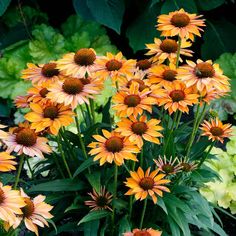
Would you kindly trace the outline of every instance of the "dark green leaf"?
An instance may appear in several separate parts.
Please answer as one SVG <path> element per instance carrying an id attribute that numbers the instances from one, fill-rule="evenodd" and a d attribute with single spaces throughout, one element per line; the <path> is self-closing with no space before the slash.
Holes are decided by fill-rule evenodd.
<path id="1" fill-rule="evenodd" d="M 41 183 L 37 185 L 33 185 L 29 190 L 29 192 L 54 192 L 67 191 L 65 192 L 72 191 L 77 191 L 83 189 L 85 186 L 83 182 L 78 180 L 64 179 L 59 179 L 51 181 L 50 181 L 43 183 Z"/>
<path id="2" fill-rule="evenodd" d="M 157 205 L 161 207 L 166 214 L 168 215 L 168 211 L 166 207 L 165 203 L 161 197 L 158 197 Z"/>
<path id="3" fill-rule="evenodd" d="M 97 163 L 93 161 L 93 158 L 89 157 L 91 158 L 89 158 L 82 163 L 77 169 L 74 174 L 73 177 L 74 178 L 86 169 L 91 166 Z"/>
<path id="4" fill-rule="evenodd" d="M 2 16 L 6 10 L 9 5 L 11 1 L 12 0 L 1 0 L 0 3 L 0 16 Z"/>
<path id="5" fill-rule="evenodd" d="M 164 14 L 166 14 L 173 11 L 179 10 L 180 8 L 184 8 L 187 12 L 196 13 L 197 13 L 197 8 L 195 3 L 194 0 L 187 0 L 189 1 L 183 0 L 165 0 L 163 4 L 161 9 L 161 13 Z"/>
<path id="6" fill-rule="evenodd" d="M 123 236 L 123 233 L 128 232 L 132 231 L 131 230 L 130 220 L 128 220 L 128 216 L 126 215 L 122 218 L 121 219 L 118 224 L 119 226 L 119 236 Z"/>
<path id="7" fill-rule="evenodd" d="M 100 182 L 101 172 L 99 171 L 94 172 L 92 173 L 94 174 L 88 173 L 85 175 L 92 187 L 98 192 L 100 192 L 100 188 L 101 184 Z"/>
<path id="8" fill-rule="evenodd" d="M 222 53 L 229 52 L 235 52 L 236 50 L 236 43 L 235 45 L 236 37 L 236 26 L 223 18 L 222 18 L 217 21 L 207 21 L 207 24 L 205 32 L 203 37 L 204 41 L 204 42 L 201 49 L 202 58 L 205 60 L 210 59 L 216 60 Z"/>
<path id="9" fill-rule="evenodd" d="M 99 211 L 94 211 L 90 212 L 81 219 L 78 224 L 79 226 L 82 222 L 83 223 L 99 219 L 106 217 L 111 214 L 110 213 L 110 212 L 103 210 L 97 210 Z"/>
<path id="10" fill-rule="evenodd" d="M 199 9 L 202 10 L 207 10 L 205 11 L 211 10 L 215 8 L 220 6 L 221 5 L 226 1 L 224 0 L 203 0 L 205 1 L 201 0 L 196 0 L 196 3 Z"/>
<path id="11" fill-rule="evenodd" d="M 160 35 L 158 31 L 155 28 L 157 17 L 160 12 L 160 10 L 161 4 L 156 4 L 151 7 L 147 6 L 146 9 L 144 9 L 142 14 L 128 27 L 126 34 L 129 40 L 130 45 L 134 51 L 135 52 L 139 50 L 145 49 L 145 44 L 150 43 L 152 43 L 154 37 L 158 37 Z M 142 34 L 139 33 L 142 32 Z"/>
<path id="12" fill-rule="evenodd" d="M 99 224 L 99 220 L 95 220 L 91 221 L 84 223 L 84 236 L 91 236 L 98 235 Z"/>

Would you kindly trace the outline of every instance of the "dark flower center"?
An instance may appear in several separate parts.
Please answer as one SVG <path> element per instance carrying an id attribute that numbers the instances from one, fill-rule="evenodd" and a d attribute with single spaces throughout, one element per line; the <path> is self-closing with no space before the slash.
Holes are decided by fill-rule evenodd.
<path id="1" fill-rule="evenodd" d="M 165 39 L 165 41 L 164 39 L 160 45 L 160 49 L 164 52 L 169 53 L 173 53 L 177 52 L 178 46 L 177 42 L 175 40 L 169 39 Z"/>
<path id="2" fill-rule="evenodd" d="M 169 164 L 165 164 L 164 166 L 163 164 L 162 170 L 167 174 L 172 173 L 174 171 L 174 167 L 173 166 Z"/>
<path id="3" fill-rule="evenodd" d="M 164 80 L 172 82 L 172 81 L 176 80 L 176 78 L 177 72 L 175 70 L 167 69 L 169 70 L 165 70 L 162 75 Z"/>
<path id="4" fill-rule="evenodd" d="M 129 107 L 136 107 L 139 103 L 140 105 L 141 98 L 137 95 L 127 95 L 124 100 L 124 104 L 128 106 Z"/>
<path id="5" fill-rule="evenodd" d="M 34 133 L 36 132 L 28 128 L 23 128 L 19 130 L 16 134 L 16 142 L 21 145 L 28 147 L 32 146 L 36 143 L 37 139 L 37 135 Z"/>
<path id="6" fill-rule="evenodd" d="M 181 163 L 182 169 L 183 171 L 187 172 L 191 171 L 192 167 L 193 166 L 188 163 L 184 162 L 185 163 Z"/>
<path id="7" fill-rule="evenodd" d="M 169 95 L 172 99 L 173 102 L 180 102 L 178 101 L 184 100 L 185 96 L 185 93 L 181 90 L 173 90 Z"/>
<path id="8" fill-rule="evenodd" d="M 145 60 L 140 60 L 136 63 L 136 67 L 137 67 L 141 70 L 146 70 L 150 68 L 152 64 L 148 59 L 143 59 Z"/>
<path id="9" fill-rule="evenodd" d="M 42 98 L 45 98 L 47 94 L 49 91 L 48 92 L 47 88 L 44 88 L 40 90 L 39 94 L 40 94 Z"/>
<path id="10" fill-rule="evenodd" d="M 93 64 L 96 58 L 96 55 L 92 49 L 84 48 L 83 48 L 79 50 L 75 53 L 74 58 L 75 63 L 81 66 L 88 66 Z"/>
<path id="11" fill-rule="evenodd" d="M 115 71 L 119 70 L 122 66 L 122 62 L 119 61 L 115 59 L 113 59 L 109 60 L 106 64 L 106 67 L 108 71 Z"/>
<path id="12" fill-rule="evenodd" d="M 108 203 L 108 199 L 106 197 L 102 196 L 98 196 L 96 200 L 96 205 L 100 207 L 105 207 Z"/>
<path id="13" fill-rule="evenodd" d="M 123 146 L 123 139 L 119 137 L 115 136 L 114 137 L 110 137 L 105 143 L 105 146 L 108 151 L 113 153 L 118 152 L 120 152 L 123 148 L 124 144 Z"/>
<path id="14" fill-rule="evenodd" d="M 144 134 L 147 130 L 148 129 L 147 125 L 143 122 L 136 122 L 132 124 L 131 127 L 132 130 L 135 134 L 140 135 Z"/>
<path id="15" fill-rule="evenodd" d="M 51 118 L 49 119 L 53 120 L 58 117 L 59 113 L 58 108 L 55 106 L 47 106 L 44 110 L 44 118 Z"/>
<path id="16" fill-rule="evenodd" d="M 146 231 L 143 231 L 141 230 L 136 232 L 132 235 L 137 236 L 151 236 L 151 234 L 145 230 Z"/>
<path id="17" fill-rule="evenodd" d="M 46 77 L 51 77 L 59 75 L 59 71 L 60 70 L 56 69 L 57 64 L 56 66 L 56 63 L 49 63 L 45 64 L 42 68 L 41 73 Z"/>
<path id="18" fill-rule="evenodd" d="M 143 80 L 139 79 L 134 79 L 130 80 L 127 84 L 128 89 L 132 83 L 133 82 L 137 82 L 139 85 L 139 90 L 140 92 L 144 90 L 146 88 L 148 88 L 148 86 L 146 86 Z"/>
<path id="19" fill-rule="evenodd" d="M 199 78 L 202 78 L 213 77 L 215 73 L 215 71 L 213 67 L 210 63 L 204 62 L 197 64 L 194 71 L 196 76 Z"/>
<path id="20" fill-rule="evenodd" d="M 4 201 L 5 199 L 4 192 L 0 187 L 0 206 Z"/>
<path id="21" fill-rule="evenodd" d="M 224 132 L 222 128 L 218 127 L 213 127 L 210 129 L 210 133 L 211 132 L 213 136 L 219 136 L 223 135 Z"/>
<path id="22" fill-rule="evenodd" d="M 91 82 L 89 78 L 80 78 L 79 80 L 81 81 L 83 85 L 91 84 L 89 83 Z"/>
<path id="23" fill-rule="evenodd" d="M 29 199 L 30 198 L 24 197 L 24 202 L 27 204 L 22 208 L 21 209 L 25 218 L 29 218 L 31 215 L 32 217 L 32 215 L 34 211 L 34 206 L 33 202 Z"/>
<path id="24" fill-rule="evenodd" d="M 65 80 L 62 86 L 62 88 L 67 94 L 74 95 L 78 94 L 83 91 L 84 85 L 84 83 L 82 82 L 86 82 L 79 79 L 74 78 L 70 78 Z"/>
<path id="25" fill-rule="evenodd" d="M 177 13 L 173 15 L 170 21 L 172 22 L 170 23 L 176 27 L 180 27 L 179 28 L 187 26 L 190 23 L 190 19 L 188 15 L 184 13 Z"/>
<path id="26" fill-rule="evenodd" d="M 153 178 L 149 177 L 145 177 L 143 178 L 142 178 L 139 184 L 140 187 L 144 190 L 148 190 L 153 188 L 154 186 L 154 182 Z"/>

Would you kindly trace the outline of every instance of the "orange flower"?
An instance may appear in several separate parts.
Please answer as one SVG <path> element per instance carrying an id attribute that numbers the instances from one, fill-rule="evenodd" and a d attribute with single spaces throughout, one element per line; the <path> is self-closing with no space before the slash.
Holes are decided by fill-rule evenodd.
<path id="1" fill-rule="evenodd" d="M 135 229 L 131 232 L 127 232 L 122 235 L 124 236 L 161 236 L 162 232 L 157 230 L 155 230 L 151 228 L 147 229 Z"/>
<path id="2" fill-rule="evenodd" d="M 22 212 L 20 208 L 25 206 L 25 203 L 23 199 L 20 195 L 20 192 L 16 190 L 12 190 L 11 186 L 8 185 L 4 186 L 0 181 L 0 219 L 6 222 L 8 222 L 10 226 L 14 225 L 16 222 L 16 214 L 22 214 Z"/>
<path id="3" fill-rule="evenodd" d="M 175 65 L 171 63 L 169 66 L 163 65 L 157 65 L 151 68 L 150 71 L 148 78 L 151 84 L 152 83 L 157 83 L 162 86 L 170 86 L 173 82 L 177 80 L 177 77 L 179 70 Z"/>
<path id="4" fill-rule="evenodd" d="M 49 91 L 50 91 L 47 95 L 47 96 L 51 101 L 55 102 L 69 106 L 69 105 L 74 109 L 79 105 L 77 104 L 89 103 L 89 98 L 93 98 L 93 95 L 99 93 L 101 89 L 102 85 L 101 86 L 101 81 L 97 79 L 93 79 L 89 77 L 85 79 L 81 78 L 82 79 L 74 78 L 66 78 L 65 81 L 59 81 L 50 86 Z"/>
<path id="5" fill-rule="evenodd" d="M 182 38 L 189 39 L 193 41 L 194 39 L 194 35 L 201 36 L 200 31 L 204 31 L 199 27 L 204 26 L 205 26 L 204 21 L 204 19 L 198 19 L 202 17 L 201 15 L 197 16 L 196 14 L 190 14 L 184 11 L 184 9 L 180 9 L 180 10 L 172 12 L 171 12 L 167 15 L 160 15 L 158 18 L 157 23 L 157 30 L 162 31 L 161 36 L 171 37 L 174 36 L 178 35 Z"/>
<path id="6" fill-rule="evenodd" d="M 142 60 L 138 60 L 136 63 L 136 67 L 137 69 L 145 74 L 146 74 L 150 71 L 149 70 L 152 66 L 152 61 L 148 59 L 144 59 Z"/>
<path id="7" fill-rule="evenodd" d="M 119 166 L 123 164 L 125 159 L 128 160 L 138 161 L 134 153 L 138 153 L 140 150 L 136 145 L 132 143 L 127 139 L 126 139 L 118 133 L 114 132 L 113 130 L 110 134 L 110 132 L 106 130 L 102 130 L 103 136 L 97 135 L 93 135 L 93 138 L 97 140 L 96 141 L 89 144 L 88 147 L 92 148 L 89 153 L 91 155 L 95 155 L 94 160 L 94 161 L 99 160 L 100 160 L 100 165 L 102 165 L 106 162 L 110 163 L 115 162 L 115 164 Z"/>
<path id="8" fill-rule="evenodd" d="M 142 116 L 143 110 L 147 110 L 148 112 L 152 113 L 152 105 L 156 105 L 156 99 L 148 96 L 151 92 L 148 88 L 146 88 L 140 92 L 139 89 L 139 84 L 135 82 L 131 83 L 131 84 L 129 89 L 124 89 L 120 91 L 113 97 L 113 101 L 115 105 L 114 104 L 113 109 L 117 111 L 117 115 L 121 117 L 129 116 L 132 115 L 136 118 L 138 114 Z"/>
<path id="9" fill-rule="evenodd" d="M 160 97 L 157 96 L 157 100 L 159 105 L 160 106 L 164 105 L 164 109 L 169 111 L 169 115 L 176 111 L 179 110 L 182 112 L 187 112 L 188 114 L 189 110 L 188 106 L 191 106 L 198 103 L 198 99 L 199 95 L 192 93 L 192 89 L 190 88 L 186 88 L 185 84 L 180 81 L 177 81 L 171 85 L 167 86 L 165 86 L 165 90 L 163 91 L 164 95 L 160 95 Z"/>
<path id="10" fill-rule="evenodd" d="M 28 90 L 27 93 L 29 98 L 28 99 L 29 104 L 30 102 L 37 103 L 45 103 L 49 101 L 50 100 L 46 97 L 49 91 L 48 90 L 48 85 L 44 83 L 43 85 L 35 85 Z"/>
<path id="11" fill-rule="evenodd" d="M 52 210 L 53 206 L 50 205 L 44 202 L 44 201 L 46 197 L 42 195 L 39 195 L 35 197 L 35 198 L 31 200 L 28 195 L 26 195 L 24 191 L 21 188 L 21 195 L 26 205 L 21 209 L 23 213 L 23 215 L 18 216 L 18 223 L 16 224 L 15 223 L 14 228 L 17 227 L 17 224 L 19 225 L 22 220 L 23 220 L 25 225 L 27 229 L 33 232 L 38 236 L 39 236 L 38 230 L 38 226 L 43 227 L 45 226 L 43 225 L 49 226 L 47 221 L 45 220 L 50 219 L 54 216 L 48 212 Z"/>
<path id="12" fill-rule="evenodd" d="M 16 170 L 15 165 L 17 165 L 17 162 L 13 161 L 14 158 L 15 160 L 15 156 L 11 156 L 9 153 L 5 152 L 0 152 L 0 172 L 7 172 L 12 170 Z"/>
<path id="13" fill-rule="evenodd" d="M 59 131 L 59 129 L 63 126 L 67 126 L 71 123 L 73 122 L 73 118 L 74 114 L 69 106 L 65 106 L 61 104 L 52 103 L 48 102 L 50 103 L 44 104 L 31 103 L 30 106 L 32 112 L 30 112 L 25 115 L 25 119 L 31 122 L 32 122 L 31 127 L 31 128 L 36 130 L 36 132 L 39 132 L 48 129 L 52 134 L 57 135 Z"/>
<path id="14" fill-rule="evenodd" d="M 111 207 L 109 205 L 112 201 L 112 195 L 104 189 L 106 188 L 104 187 L 100 187 L 100 191 L 99 193 L 94 189 L 93 188 L 93 192 L 88 193 L 92 199 L 92 200 L 85 201 L 85 205 L 89 206 L 91 209 L 92 207 L 91 211 L 95 211 L 105 209 L 105 210 L 107 209 L 111 211 L 112 211 Z"/>
<path id="15" fill-rule="evenodd" d="M 6 151 L 10 153 L 14 151 L 15 152 L 19 155 L 24 154 L 32 157 L 36 156 L 42 158 L 44 157 L 43 152 L 47 154 L 51 152 L 51 148 L 47 145 L 48 140 L 44 137 L 39 137 L 35 131 L 33 129 L 21 127 L 13 128 L 12 132 L 7 132 L 0 130 L 0 139 L 5 143 L 7 147 Z"/>
<path id="16" fill-rule="evenodd" d="M 57 67 L 61 72 L 67 76 L 79 78 L 83 78 L 87 73 L 90 77 L 92 75 L 91 74 L 99 69 L 97 62 L 96 58 L 97 59 L 95 50 L 91 48 L 81 48 L 83 49 L 79 49 L 76 53 L 69 53 L 64 55 L 63 58 L 58 60 L 57 63 Z"/>
<path id="17" fill-rule="evenodd" d="M 107 53 L 106 56 L 104 56 L 98 59 L 98 62 L 97 62 L 101 69 L 95 74 L 100 77 L 104 80 L 108 78 L 110 76 L 113 82 L 119 81 L 118 82 L 123 80 L 123 76 L 127 75 L 131 75 L 135 68 L 135 60 L 128 60 L 124 59 L 122 54 L 120 51 L 118 54 L 114 55 L 110 53 Z"/>
<path id="18" fill-rule="evenodd" d="M 146 54 L 146 55 L 150 55 L 152 56 L 151 60 L 154 62 L 158 61 L 159 64 L 163 63 L 167 58 L 171 63 L 176 63 L 177 58 L 178 46 L 178 42 L 172 39 L 169 39 L 167 38 L 161 41 L 160 39 L 156 38 L 154 40 L 154 44 L 146 44 L 147 48 L 149 50 Z M 181 41 L 180 50 L 180 55 L 182 55 L 190 57 L 192 56 L 193 51 L 185 48 L 191 47 L 192 44 L 189 42 L 185 40 L 183 40 Z M 183 61 L 180 56 L 179 60 L 180 60 L 181 63 Z"/>
<path id="19" fill-rule="evenodd" d="M 46 64 L 42 64 L 36 65 L 31 63 L 27 63 L 27 66 L 28 68 L 22 71 L 22 77 L 23 79 L 32 81 L 33 84 L 37 84 L 40 85 L 46 82 L 48 84 L 52 83 L 56 81 L 62 77 L 60 74 L 58 69 L 56 68 L 57 64 L 55 62 L 51 62 Z"/>
<path id="20" fill-rule="evenodd" d="M 29 96 L 27 95 L 23 95 L 25 96 L 18 96 L 14 99 L 14 103 L 17 108 L 28 108 L 29 106 L 29 101 L 28 103 Z"/>
<path id="21" fill-rule="evenodd" d="M 143 115 L 138 118 L 131 116 L 128 118 L 130 119 L 124 118 L 119 122 L 117 123 L 118 127 L 116 131 L 121 133 L 124 137 L 128 137 L 131 142 L 136 143 L 139 148 L 141 149 L 143 145 L 143 139 L 147 141 L 152 142 L 158 144 L 160 144 L 158 137 L 162 137 L 162 134 L 158 132 L 163 129 L 162 127 L 158 125 L 160 122 L 160 120 L 154 119 L 147 120 L 147 117 Z"/>
<path id="22" fill-rule="evenodd" d="M 163 195 L 163 191 L 167 192 L 171 192 L 170 191 L 167 187 L 163 186 L 164 185 L 170 182 L 170 180 L 164 179 L 165 175 L 166 174 L 158 174 L 159 170 L 157 169 L 153 171 L 150 174 L 150 167 L 146 170 L 145 174 L 141 167 L 139 167 L 137 171 L 138 172 L 130 172 L 131 178 L 127 178 L 125 182 L 126 186 L 130 188 L 125 194 L 126 195 L 135 195 L 136 200 L 141 199 L 139 200 L 143 200 L 146 199 L 149 194 L 155 204 L 157 203 L 157 196 L 155 195 L 159 195 L 161 198 Z"/>
<path id="23" fill-rule="evenodd" d="M 222 144 L 225 138 L 230 136 L 232 131 L 231 126 L 233 125 L 229 124 L 224 124 L 217 118 L 214 119 L 211 119 L 210 122 L 209 122 L 205 120 L 204 121 L 201 128 L 199 129 L 203 130 L 203 132 L 202 136 L 208 136 L 209 140 L 216 141 L 220 141 Z"/>

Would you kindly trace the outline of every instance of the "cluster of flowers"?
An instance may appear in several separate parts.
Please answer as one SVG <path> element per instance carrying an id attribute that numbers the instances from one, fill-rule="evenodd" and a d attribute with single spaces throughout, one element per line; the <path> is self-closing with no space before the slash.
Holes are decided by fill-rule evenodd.
<path id="1" fill-rule="evenodd" d="M 213 100 L 225 95 L 230 89 L 229 79 L 223 73 L 219 66 L 210 60 L 206 61 L 199 60 L 195 62 L 186 60 L 186 64 L 179 66 L 183 61 L 183 57 L 191 57 L 194 52 L 189 49 L 195 36 L 200 36 L 201 27 L 205 26 L 203 19 L 195 14 L 189 14 L 182 9 L 157 18 L 157 28 L 166 39 L 161 40 L 156 38 L 154 44 L 147 44 L 149 59 L 139 60 L 128 60 L 124 58 L 121 52 L 116 55 L 109 53 L 105 56 L 98 56 L 92 48 L 83 48 L 74 53 L 68 53 L 61 59 L 40 65 L 28 64 L 28 68 L 22 72 L 22 78 L 31 81 L 33 87 L 28 90 L 27 95 L 17 97 L 15 103 L 18 108 L 28 107 L 32 110 L 25 115 L 26 122 L 6 131 L 1 126 L 0 138 L 7 148 L 6 152 L 0 153 L 0 171 L 14 170 L 16 163 L 10 153 L 20 154 L 20 169 L 25 158 L 37 156 L 43 158 L 43 153 L 47 154 L 51 152 L 46 135 L 60 136 L 60 131 L 72 123 L 74 117 L 80 136 L 80 129 L 77 116 L 77 108 L 85 104 L 93 119 L 95 97 L 103 88 L 104 81 L 110 78 L 117 89 L 117 93 L 112 98 L 113 108 L 120 121 L 113 125 L 113 131 L 102 129 L 102 135 L 93 135 L 95 141 L 89 144 L 90 155 L 94 156 L 94 161 L 99 160 L 100 164 L 115 162 L 115 167 L 126 165 L 124 160 L 132 160 L 134 164 L 130 176 L 124 183 L 129 189 L 125 195 L 135 195 L 136 200 L 147 200 L 149 195 L 155 204 L 158 196 L 162 197 L 163 192 L 169 192 L 169 188 L 165 186 L 171 181 L 165 176 L 185 170 L 189 171 L 197 167 L 203 160 L 198 163 L 191 162 L 188 158 L 191 146 L 203 116 L 198 112 Z M 23 191 L 11 190 L 11 186 L 4 186 L 0 184 L 0 218 L 10 226 L 17 227 L 23 217 L 27 228 L 37 234 L 37 225 L 41 226 L 48 225 L 45 219 L 49 219 L 53 216 L 48 212 L 53 208 L 44 202 L 44 197 L 40 195 L 32 201 Z M 192 105 L 197 104 L 196 122 L 187 146 L 185 158 L 181 160 L 164 157 L 169 140 L 162 144 L 162 121 L 154 118 L 149 118 L 154 106 L 158 106 L 163 114 L 168 112 L 170 116 L 174 113 L 172 125 L 168 122 L 167 127 L 171 126 L 170 130 L 177 128 L 181 119 L 181 114 L 190 112 L 188 107 Z M 231 131 L 229 123 L 224 125 L 217 118 L 209 121 L 204 121 L 201 128 L 204 136 L 208 136 L 214 143 L 228 137 Z M 145 172 L 142 167 L 144 141 L 163 145 L 164 155 L 155 161 L 157 168 L 151 172 L 150 166 Z M 90 195 L 93 200 L 84 202 L 94 210 L 103 209 L 109 209 L 112 198 L 116 198 L 116 192 L 111 195 L 103 187 L 99 193 L 94 190 Z M 152 229 L 142 229 L 142 222 L 139 229 L 135 229 L 124 235 L 147 235 L 152 236 L 161 235 L 160 231 Z M 80 137 L 81 144 L 85 158 L 89 158 L 81 136 Z M 135 172 L 135 162 L 138 162 L 137 154 L 140 153 L 140 165 Z M 20 171 L 18 170 L 17 178 L 14 188 L 16 188 L 19 180 Z M 67 174 L 71 176 L 69 169 Z"/>

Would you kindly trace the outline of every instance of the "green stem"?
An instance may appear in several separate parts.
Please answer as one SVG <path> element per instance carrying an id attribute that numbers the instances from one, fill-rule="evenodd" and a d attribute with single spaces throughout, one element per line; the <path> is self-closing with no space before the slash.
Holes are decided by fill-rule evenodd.
<path id="1" fill-rule="evenodd" d="M 176 124 L 176 130 L 178 127 L 182 116 L 182 112 L 179 112 Z"/>
<path id="2" fill-rule="evenodd" d="M 118 171 L 118 167 L 115 163 L 114 170 L 114 183 L 113 196 L 113 200 L 114 202 L 116 200 L 117 194 L 117 187 Z M 113 201 L 113 207 L 112 218 L 112 235 L 114 235 L 115 229 L 115 205 Z"/>
<path id="3" fill-rule="evenodd" d="M 60 136 L 58 133 L 57 140 L 59 151 L 60 153 L 64 164 L 68 174 L 70 178 L 71 179 L 72 179 L 72 175 L 69 168 L 68 164 L 66 160 L 65 154 L 62 148 Z"/>
<path id="4" fill-rule="evenodd" d="M 144 204 L 143 208 L 140 222 L 139 229 L 142 229 L 143 223 L 144 218 L 147 204 L 147 198 L 144 200 Z"/>
<path id="5" fill-rule="evenodd" d="M 129 220 L 130 220 L 132 216 L 133 202 L 133 197 L 131 194 L 129 201 Z"/>
<path id="6" fill-rule="evenodd" d="M 144 160 L 143 156 L 144 152 L 143 154 L 144 150 L 144 145 L 143 145 L 140 155 L 140 165 L 143 169 L 143 160 L 144 162 L 143 158 Z"/>
<path id="7" fill-rule="evenodd" d="M 90 107 L 92 115 L 93 123 L 94 125 L 95 123 L 95 112 L 94 103 L 93 99 L 90 99 Z"/>
<path id="8" fill-rule="evenodd" d="M 65 179 L 65 176 L 58 161 L 57 157 L 53 152 L 52 155 L 56 164 L 57 167 L 63 179 L 64 177 Z"/>
<path id="9" fill-rule="evenodd" d="M 87 122 L 86 121 L 86 116 L 82 107 L 82 105 L 79 105 L 83 119 L 87 126 L 88 126 Z M 77 110 L 75 110 L 75 113 L 77 117 L 78 115 Z"/>
<path id="10" fill-rule="evenodd" d="M 190 153 L 191 147 L 194 140 L 197 127 L 198 119 L 200 109 L 200 105 L 198 104 L 196 113 L 193 126 L 193 130 L 192 130 L 189 141 L 186 147 L 186 157 L 188 157 Z"/>
<path id="11" fill-rule="evenodd" d="M 182 41 L 180 37 L 178 37 L 178 47 L 177 54 L 176 63 L 176 67 L 177 69 L 179 65 L 180 53 L 181 45 L 181 41 Z"/>
<path id="12" fill-rule="evenodd" d="M 26 161 L 31 175 L 31 179 L 33 179 L 34 175 L 34 174 L 29 162 L 29 158 L 26 158 Z"/>
<path id="13" fill-rule="evenodd" d="M 14 184 L 13 189 L 16 189 L 19 181 L 21 172 L 23 167 L 25 156 L 23 153 L 20 157 L 20 160 L 18 169 L 17 174 L 15 179 L 15 183 Z"/>
<path id="14" fill-rule="evenodd" d="M 85 104 L 87 111 L 89 119 L 90 125 L 94 124 L 92 123 L 92 119 L 90 109 L 87 103 L 85 103 Z"/>
<path id="15" fill-rule="evenodd" d="M 212 142 L 205 156 L 203 156 L 198 165 L 198 167 L 199 169 L 201 165 L 202 165 L 209 155 L 216 142 L 215 140 L 214 142 Z"/>

